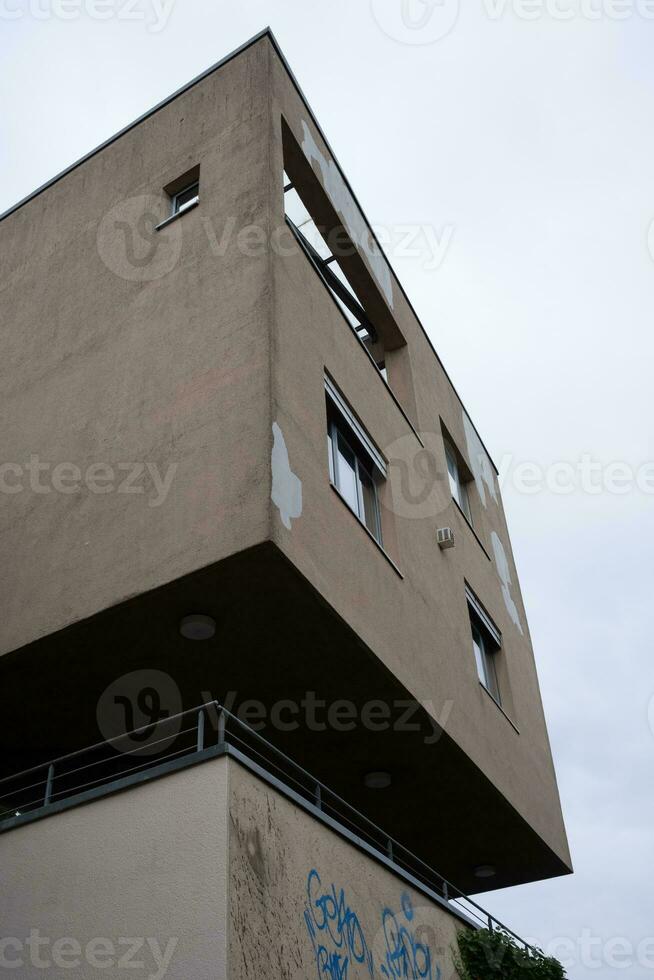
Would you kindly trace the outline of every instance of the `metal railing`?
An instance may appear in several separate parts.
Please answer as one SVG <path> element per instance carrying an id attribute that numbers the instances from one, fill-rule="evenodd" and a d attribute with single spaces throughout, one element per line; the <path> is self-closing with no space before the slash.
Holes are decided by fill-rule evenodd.
<path id="1" fill-rule="evenodd" d="M 233 756 L 349 840 L 404 877 L 437 902 L 473 926 L 504 931 L 525 948 L 530 949 L 528 944 L 411 851 L 375 824 L 256 731 L 217 702 L 209 703 L 150 724 L 0 780 L 0 833 L 122 788 L 225 754 Z"/>

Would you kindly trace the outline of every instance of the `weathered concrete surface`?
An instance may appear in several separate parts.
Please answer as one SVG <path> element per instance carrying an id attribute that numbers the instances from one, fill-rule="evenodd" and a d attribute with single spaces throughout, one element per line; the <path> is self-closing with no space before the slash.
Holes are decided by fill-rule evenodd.
<path id="1" fill-rule="evenodd" d="M 260 43 L 159 111 L 0 223 L 2 329 L 0 333 L 1 462 L 25 468 L 33 455 L 51 467 L 37 476 L 48 491 L 34 491 L 25 472 L 22 491 L 0 493 L 0 653 L 6 652 L 133 595 L 169 581 L 269 537 L 270 482 L 269 363 L 269 282 L 267 253 L 243 254 L 236 233 L 252 223 L 266 229 L 269 223 L 269 156 L 268 45 Z M 169 208 L 163 188 L 199 162 L 201 205 L 158 233 L 151 229 Z M 97 492 L 85 484 L 74 493 L 52 489 L 52 468 L 61 463 L 115 468 L 114 490 Z M 116 489 L 133 472 L 129 463 L 173 473 L 170 490 L 160 504 L 147 468 L 130 488 Z M 3 474 L 10 491 L 20 482 L 14 469 Z"/>
<path id="2" fill-rule="evenodd" d="M 270 977 L 279 980 L 307 980 L 312 977 L 376 978 L 401 976 L 448 980 L 454 977 L 451 951 L 462 923 L 447 912 L 267 786 L 233 763 L 230 769 L 230 927 L 229 946 L 230 980 L 250 980 L 254 977 Z"/>
<path id="3" fill-rule="evenodd" d="M 369 248 L 347 261 L 387 346 L 389 389 L 303 253 L 274 257 L 273 413 L 283 431 L 291 465 L 303 485 L 303 515 L 289 531 L 273 513 L 273 540 L 417 699 L 432 706 L 435 717 L 446 716 L 448 732 L 566 864 L 570 860 L 531 642 L 495 471 L 452 385 L 393 274 L 392 305 L 386 275 L 380 275 L 379 261 L 370 262 Z M 403 575 L 402 579 L 329 486 L 323 375 L 330 374 L 389 463 L 389 478 L 382 497 L 385 548 Z M 344 185 L 332 173 L 337 167 L 308 109 L 278 56 L 273 56 L 275 145 L 271 160 L 277 174 L 285 166 L 290 178 L 313 199 L 319 222 L 329 230 L 344 224 L 359 228 L 355 202 L 343 203 Z M 502 631 L 502 650 L 497 662 L 504 714 L 477 681 L 464 586 L 467 580 Z M 451 499 L 442 431 L 446 429 L 475 479 L 469 486 L 474 532 Z M 441 553 L 436 544 L 437 527 L 454 528 L 456 548 Z M 283 222 L 283 196 L 280 183 L 275 201 L 275 222 Z M 499 540 L 504 561 L 496 561 Z"/>
<path id="4" fill-rule="evenodd" d="M 83 980 L 124 975 L 153 980 L 226 980 L 226 954 L 228 886 L 228 785 L 227 760 L 221 759 L 60 814 L 0 836 L 0 940 L 4 940 L 3 954 L 8 962 L 22 961 L 22 967 L 7 968 L 7 974 L 22 980 L 48 976 Z M 38 966 L 26 941 L 34 929 L 51 942 L 40 949 L 41 963 L 48 960 L 50 967 Z M 119 965 L 119 957 L 127 957 L 130 945 L 120 939 L 144 940 L 128 964 Z M 155 950 L 169 951 L 169 964 L 163 976 L 156 966 Z M 93 947 L 87 956 L 88 944 L 102 938 L 112 944 L 115 952 Z M 55 942 L 68 938 L 82 946 L 77 955 L 69 945 L 57 951 Z"/>

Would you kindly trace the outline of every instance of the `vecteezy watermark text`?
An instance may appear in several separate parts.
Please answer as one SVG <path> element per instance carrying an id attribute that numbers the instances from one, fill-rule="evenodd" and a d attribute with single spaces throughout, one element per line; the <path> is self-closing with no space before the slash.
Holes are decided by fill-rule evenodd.
<path id="1" fill-rule="evenodd" d="M 509 12 L 518 19 L 530 22 L 545 19 L 561 22 L 566 22 L 576 19 L 586 20 L 592 22 L 603 20 L 621 22 L 637 15 L 646 20 L 654 20 L 654 0 L 482 0 L 483 9 L 490 20 L 499 21 Z"/>
<path id="2" fill-rule="evenodd" d="M 0 0 L 0 21 L 17 21 L 28 18 L 39 21 L 56 20 L 68 22 L 77 20 L 84 16 L 91 20 L 106 21 L 113 19 L 120 21 L 144 23 L 149 33 L 159 33 L 165 29 L 171 15 L 175 0 Z"/>
<path id="3" fill-rule="evenodd" d="M 177 469 L 177 463 L 170 463 L 163 473 L 157 464 L 149 461 L 108 463 L 104 462 L 93 462 L 84 469 L 75 463 L 65 461 L 54 464 L 43 460 L 36 454 L 32 454 L 27 461 L 21 463 L 9 461 L 0 462 L 0 494 L 15 495 L 28 489 L 33 493 L 42 495 L 54 493 L 65 494 L 77 494 L 83 491 L 99 495 L 114 493 L 125 494 L 149 495 L 148 503 L 149 507 L 159 507 L 166 501 Z"/>
<path id="4" fill-rule="evenodd" d="M 606 967 L 612 970 L 622 971 L 636 967 L 654 971 L 654 937 L 648 936 L 636 942 L 623 936 L 600 937 L 589 928 L 583 928 L 578 936 L 554 936 L 542 947 L 545 954 L 558 959 L 566 970 L 572 970 L 579 967 L 589 970 L 597 970 Z M 526 939 L 531 945 L 540 945 L 536 940 Z"/>
<path id="5" fill-rule="evenodd" d="M 646 21 L 654 21 L 654 0 L 479 0 L 479 13 L 492 22 L 501 22 L 509 17 L 527 23 L 546 21 L 565 23 L 576 21 L 620 23 L 637 17 Z M 459 0 L 371 0 L 372 16 L 382 31 L 390 38 L 402 44 L 416 46 L 432 44 L 444 38 L 452 32 L 458 22 L 461 4 Z"/>
<path id="6" fill-rule="evenodd" d="M 391 730 L 398 733 L 423 732 L 423 743 L 430 745 L 438 742 L 448 721 L 454 704 L 452 700 L 445 701 L 439 712 L 431 700 L 396 699 L 389 701 L 374 699 L 360 704 L 346 698 L 328 700 L 317 696 L 317 692 L 307 691 L 300 700 L 280 699 L 268 704 L 255 699 L 242 700 L 239 704 L 236 692 L 229 692 L 222 705 L 255 732 L 261 732 L 269 728 L 279 732 L 292 733 L 302 729 L 318 733 L 330 731 L 348 733 L 360 729 L 375 733 L 379 733 Z M 218 708 L 214 707 L 208 711 L 210 719 L 213 710 L 215 725 L 218 719 Z M 204 692 L 203 701 L 209 693 Z"/>
<path id="7" fill-rule="evenodd" d="M 561 460 L 543 464 L 533 461 L 518 460 L 509 453 L 500 459 L 498 482 L 503 491 L 509 486 L 522 495 L 534 495 L 545 491 L 557 495 L 580 493 L 596 496 L 603 494 L 624 495 L 636 492 L 654 496 L 654 461 L 648 460 L 637 465 L 621 460 L 605 462 L 594 457 L 589 453 L 583 453 L 575 460 Z"/>
<path id="8" fill-rule="evenodd" d="M 179 941 L 177 937 L 168 939 L 163 947 L 157 938 L 123 937 L 114 940 L 106 937 L 95 937 L 84 942 L 72 937 L 63 937 L 55 939 L 41 935 L 40 930 L 33 928 L 27 937 L 0 937 L 0 970 L 18 970 L 27 967 L 37 970 L 78 970 L 85 965 L 94 970 L 127 970 L 132 975 L 139 970 L 150 980 L 163 980 L 167 973 Z"/>
<path id="9" fill-rule="evenodd" d="M 253 731 L 259 733 L 269 730 L 285 733 L 303 731 L 348 733 L 360 730 L 376 733 L 389 731 L 422 734 L 424 744 L 431 745 L 438 741 L 449 721 L 454 705 L 453 700 L 446 700 L 439 706 L 428 700 L 398 699 L 390 700 L 372 699 L 362 703 L 346 698 L 322 698 L 314 691 L 308 691 L 299 699 L 281 698 L 270 702 L 240 697 L 237 691 L 229 691 L 219 705 Z M 98 726 L 104 737 L 113 740 L 119 750 L 145 755 L 157 753 L 173 742 L 183 727 L 182 700 L 178 686 L 169 674 L 157 670 L 139 670 L 118 678 L 109 685 L 99 699 L 97 709 Z M 206 721 L 216 732 L 219 726 L 219 706 L 211 692 L 203 691 L 198 696 L 198 704 L 204 705 Z"/>
<path id="10" fill-rule="evenodd" d="M 118 202 L 104 215 L 98 226 L 96 237 L 98 253 L 104 265 L 113 273 L 128 281 L 148 282 L 163 278 L 175 268 L 182 254 L 183 240 L 183 223 L 178 221 L 156 230 L 163 217 L 162 201 L 154 195 L 138 195 Z M 340 228 L 330 230 L 316 226 L 303 228 L 303 234 L 319 252 L 326 242 L 331 253 L 337 258 L 347 258 L 361 249 L 366 253 L 380 254 L 380 245 L 392 259 L 416 262 L 428 272 L 435 272 L 443 265 L 454 238 L 454 225 L 444 223 L 439 229 L 432 224 L 415 222 L 389 225 L 374 224 L 372 230 L 376 239 L 367 227 L 361 236 L 345 234 Z M 301 247 L 286 222 L 271 229 L 257 223 L 243 224 L 234 216 L 228 216 L 219 222 L 209 215 L 199 215 L 202 232 L 201 242 L 215 258 L 222 258 L 233 252 L 246 258 L 257 259 L 272 253 L 284 258 L 301 253 Z"/>

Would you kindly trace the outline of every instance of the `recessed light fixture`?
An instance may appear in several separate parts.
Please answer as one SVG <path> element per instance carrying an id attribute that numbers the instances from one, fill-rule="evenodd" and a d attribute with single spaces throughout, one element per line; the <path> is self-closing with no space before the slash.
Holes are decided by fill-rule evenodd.
<path id="1" fill-rule="evenodd" d="M 491 865 L 486 864 L 477 866 L 474 870 L 474 874 L 476 878 L 481 879 L 488 879 L 496 876 L 496 871 L 495 867 Z"/>
<path id="2" fill-rule="evenodd" d="M 370 789 L 383 789 L 388 788 L 391 784 L 392 780 L 391 773 L 384 771 L 375 771 L 366 773 L 363 780 L 366 787 Z"/>
<path id="3" fill-rule="evenodd" d="M 198 614 L 194 614 L 184 617 L 180 622 L 179 629 L 182 636 L 190 640 L 199 641 L 211 639 L 215 635 L 216 629 L 216 623 L 214 619 L 208 615 Z"/>

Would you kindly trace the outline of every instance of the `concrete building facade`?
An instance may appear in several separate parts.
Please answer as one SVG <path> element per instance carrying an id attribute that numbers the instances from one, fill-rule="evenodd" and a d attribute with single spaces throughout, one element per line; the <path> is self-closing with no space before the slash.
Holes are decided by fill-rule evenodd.
<path id="1" fill-rule="evenodd" d="M 272 743 L 467 893 L 567 873 L 570 860 L 527 623 L 493 461 L 381 249 L 319 125 L 271 34 L 265 32 L 1 217 L 3 327 L 0 372 L 3 420 L 0 668 L 6 723 L 3 734 L 4 777 L 214 699 L 256 724 Z M 215 761 L 36 822 L 9 797 L 0 854 L 27 921 L 36 895 L 22 883 L 19 869 L 30 863 L 50 882 L 55 906 L 84 922 L 91 871 L 77 904 L 58 906 L 56 882 L 67 880 L 61 861 L 38 861 L 52 840 L 77 841 L 72 855 L 76 890 L 85 877 L 83 839 L 103 865 L 110 859 L 95 843 L 110 829 L 133 841 L 135 864 L 184 822 L 185 843 L 163 874 L 189 891 L 188 920 L 176 919 L 171 931 L 209 936 L 208 907 L 221 927 L 209 938 L 189 944 L 177 976 L 259 976 L 253 964 L 287 958 L 273 976 L 312 976 L 316 940 L 304 918 L 299 878 L 315 869 L 322 885 L 344 880 L 360 908 L 367 943 L 384 942 L 376 907 L 406 911 L 418 906 L 414 893 L 404 898 L 390 871 L 336 849 L 337 876 L 321 837 L 333 833 L 273 796 L 231 761 Z M 237 787 L 242 824 L 257 834 L 272 805 L 302 842 L 288 895 L 270 846 L 240 853 L 228 816 Z M 449 949 L 456 923 L 441 907 L 430 914 L 436 947 Z M 194 841 L 222 855 L 204 881 Z M 190 810 L 202 825 L 210 795 L 221 804 L 214 825 L 196 827 L 185 825 Z M 246 945 L 250 903 L 266 930 Z M 145 902 L 137 883 L 132 894 L 135 910 Z"/>

